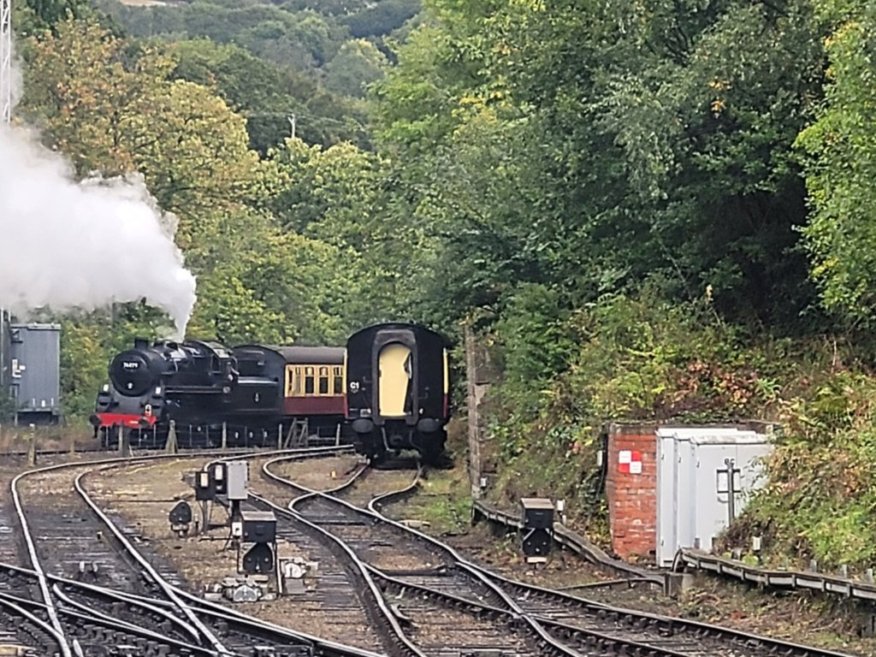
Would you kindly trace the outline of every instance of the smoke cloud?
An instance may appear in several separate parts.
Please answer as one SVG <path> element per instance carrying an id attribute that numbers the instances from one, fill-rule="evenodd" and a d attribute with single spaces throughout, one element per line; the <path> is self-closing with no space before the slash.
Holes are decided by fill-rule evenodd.
<path id="1" fill-rule="evenodd" d="M 0 125 L 0 305 L 20 315 L 41 307 L 59 311 L 76 309 L 95 310 L 116 302 L 136 301 L 145 298 L 147 303 L 166 312 L 174 321 L 178 339 L 182 338 L 196 299 L 194 276 L 185 268 L 182 254 L 173 241 L 174 218 L 161 213 L 140 177 L 76 180 L 72 167 L 58 154 L 42 146 L 33 132 L 22 127 Z"/>

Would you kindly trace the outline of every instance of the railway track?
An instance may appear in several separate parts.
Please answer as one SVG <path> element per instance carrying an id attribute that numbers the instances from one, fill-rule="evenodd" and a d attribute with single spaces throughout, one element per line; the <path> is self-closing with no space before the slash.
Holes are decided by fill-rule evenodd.
<path id="1" fill-rule="evenodd" d="M 316 521 L 322 520 L 329 532 L 361 554 L 384 589 L 403 599 L 429 599 L 445 607 L 452 607 L 474 617 L 485 618 L 516 628 L 526 626 L 541 651 L 558 654 L 632 654 L 671 657 L 762 657 L 779 654 L 798 657 L 847 657 L 837 652 L 789 643 L 713 625 L 619 608 L 551 590 L 533 586 L 502 577 L 463 558 L 452 548 L 418 531 L 388 518 L 380 510 L 381 505 L 414 489 L 416 481 L 406 488 L 370 499 L 366 508 L 353 504 L 350 499 L 362 503 L 364 498 L 344 492 L 354 487 L 355 479 L 330 492 L 311 492 L 301 496 L 288 505 L 306 518 L 309 512 Z M 420 549 L 409 548 L 408 554 L 440 556 L 443 562 L 433 574 L 423 567 L 393 570 L 380 557 L 385 546 L 378 541 L 364 542 L 352 515 L 358 516 L 358 526 L 393 527 L 397 537 L 391 541 L 394 549 L 403 549 L 397 536 L 407 534 L 406 546 L 418 541 Z M 464 573 L 485 587 L 463 590 L 451 582 L 457 573 Z M 265 475 L 275 481 L 302 488 L 272 473 L 270 461 L 263 468 Z M 494 595 L 483 595 L 488 588 Z M 508 654 L 517 654 L 510 646 Z M 330 506 L 334 515 L 326 514 Z"/>
<path id="2" fill-rule="evenodd" d="M 533 624 L 503 615 L 465 613 L 467 605 L 509 604 L 488 585 L 460 571 L 444 558 L 442 551 L 410 540 L 406 534 L 378 521 L 369 513 L 361 514 L 352 502 L 339 500 L 336 495 L 345 494 L 358 503 L 374 496 L 373 485 L 362 485 L 363 477 L 375 477 L 376 471 L 360 469 L 348 481 L 327 494 L 313 491 L 274 474 L 270 469 L 276 460 L 263 464 L 262 473 L 270 481 L 294 488 L 302 494 L 287 505 L 300 521 L 311 524 L 344 549 L 358 566 L 366 571 L 369 577 L 380 582 L 380 593 L 384 606 L 388 607 L 402 633 L 402 639 L 409 644 L 407 654 L 430 655 L 459 655 L 480 653 L 514 655 L 572 654 Z M 400 586 L 394 591 L 387 585 L 389 571 Z M 412 597 L 405 594 L 415 590 L 418 594 Z M 387 489 L 381 484 L 377 484 L 378 489 Z M 422 595 L 425 590 L 435 595 Z"/>
<path id="3" fill-rule="evenodd" d="M 120 518 L 110 518 L 90 496 L 83 482 L 94 469 L 119 468 L 133 463 L 181 456 L 154 456 L 49 466 L 23 473 L 11 481 L 12 500 L 31 568 L 24 569 L 9 565 L 0 566 L 0 617 L 17 619 L 12 631 L 38 655 L 80 656 L 133 655 L 143 656 L 198 655 L 232 656 L 267 655 L 281 657 L 317 654 L 374 657 L 373 653 L 322 640 L 253 619 L 222 606 L 212 604 L 182 591 L 167 568 L 159 572 L 134 545 Z M 108 587 L 86 583 L 73 578 L 95 580 Z M 188 456 L 203 458 L 209 454 L 202 451 Z"/>
<path id="4" fill-rule="evenodd" d="M 337 640 L 392 655 L 420 655 L 416 652 L 411 652 L 397 620 L 382 600 L 379 592 L 367 570 L 338 543 L 327 540 L 327 535 L 316 525 L 293 515 L 283 506 L 275 504 L 268 497 L 288 497 L 288 488 L 263 480 L 258 483 L 259 493 L 253 493 L 248 504 L 251 508 L 275 511 L 278 521 L 277 531 L 279 539 L 294 543 L 311 560 L 317 561 L 319 570 L 316 585 L 305 594 L 303 608 L 304 620 L 296 614 L 296 622 L 307 622 L 307 615 L 321 616 L 331 618 L 331 634 Z"/>
<path id="5" fill-rule="evenodd" d="M 331 491 L 316 492 L 274 474 L 271 467 L 283 460 L 336 452 L 322 449 L 273 458 L 262 465 L 259 485 L 268 495 L 252 497 L 253 505 L 277 510 L 279 535 L 319 561 L 319 585 L 298 608 L 306 615 L 332 618 L 342 636 L 354 639 L 355 647 L 284 629 L 182 591 L 170 569 L 155 570 L 156 555 L 144 556 L 133 543 L 136 533 L 116 513 L 111 518 L 89 494 L 86 480 L 95 469 L 122 467 L 160 457 L 56 465 L 31 472 L 12 483 L 14 507 L 23 527 L 31 568 L 0 567 L 0 639 L 7 634 L 39 655 L 189 655 L 335 655 L 373 657 L 380 651 L 390 655 L 454 657 L 467 654 L 514 655 L 647 655 L 651 657 L 757 657 L 782 654 L 791 657 L 844 657 L 839 653 L 801 646 L 696 622 L 622 609 L 505 578 L 468 561 L 444 544 L 383 515 L 381 506 L 415 489 L 416 479 L 402 486 L 399 475 L 365 469 Z M 96 562 L 99 585 L 75 580 L 93 577 Z M 286 508 L 291 489 L 300 493 Z M 76 499 L 60 494 L 74 489 Z M 241 458 L 263 458 L 249 453 Z"/>

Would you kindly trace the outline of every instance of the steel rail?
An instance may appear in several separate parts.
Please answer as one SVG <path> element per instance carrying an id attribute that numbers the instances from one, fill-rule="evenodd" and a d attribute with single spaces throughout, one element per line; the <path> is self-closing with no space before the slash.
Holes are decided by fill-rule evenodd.
<path id="1" fill-rule="evenodd" d="M 195 641 L 199 641 L 201 637 L 198 630 L 166 609 L 164 605 L 172 607 L 173 603 L 157 599 L 150 603 L 150 598 L 141 598 L 135 599 L 127 598 L 123 592 L 77 582 L 82 589 L 109 599 L 135 606 L 154 613 L 178 628 L 180 632 L 188 635 Z M 69 586 L 68 580 L 57 579 L 53 586 Z M 74 601 L 75 604 L 85 604 Z"/>
<path id="2" fill-rule="evenodd" d="M 167 584 L 177 595 L 188 600 L 200 614 L 229 621 L 253 631 L 270 633 L 301 644 L 306 644 L 316 647 L 321 654 L 348 657 L 386 657 L 380 654 L 345 645 L 264 621 L 197 597 L 178 587 Z M 236 458 L 253 459 L 279 455 L 294 456 L 302 458 L 350 452 L 352 446 L 319 446 L 299 449 L 262 450 L 254 449 L 195 450 L 173 454 L 141 454 L 134 457 L 113 457 L 99 460 L 57 464 L 24 473 L 30 475 L 67 468 L 97 467 L 101 466 L 118 467 L 159 460 L 197 458 L 208 456 L 221 456 L 220 460 L 231 460 Z M 107 595 L 150 607 L 176 607 L 174 603 L 138 596 L 124 592 L 112 590 L 43 573 L 49 580 Z M 10 564 L 0 564 L 0 568 L 38 577 L 38 572 Z M 115 525 L 109 520 L 108 526 L 114 531 Z M 152 577 L 157 583 L 161 578 Z M 80 477 L 90 474 L 86 471 Z M 179 623 L 183 622 L 179 619 L 175 619 Z"/>
<path id="3" fill-rule="evenodd" d="M 640 641 L 634 641 L 601 632 L 572 625 L 537 614 L 532 615 L 544 625 L 548 626 L 559 632 L 571 635 L 584 635 L 602 645 L 622 646 L 630 655 L 642 651 L 650 657 L 688 657 L 687 654 L 653 645 Z M 414 591 L 426 597 L 441 598 L 454 607 L 465 608 L 475 615 L 484 613 L 496 616 L 503 616 L 512 622 L 517 616 L 510 610 L 490 605 L 418 584 L 398 579 L 380 569 L 369 565 L 369 570 L 378 578 L 396 589 Z"/>
<path id="4" fill-rule="evenodd" d="M 489 577 L 501 582 L 505 585 L 534 594 L 562 599 L 569 604 L 586 607 L 596 613 L 607 613 L 634 618 L 662 626 L 669 631 L 680 626 L 704 636 L 720 637 L 749 646 L 755 645 L 766 652 L 788 655 L 803 655 L 807 657 L 851 657 L 845 653 L 785 641 L 730 628 L 682 618 L 665 616 L 618 607 L 576 596 L 566 592 L 517 581 L 476 565 L 472 564 L 476 568 L 480 569 Z M 394 494 L 381 496 L 385 499 Z M 414 529 L 409 528 L 412 532 L 421 533 Z"/>
<path id="5" fill-rule="evenodd" d="M 414 657 L 427 657 L 407 636 L 401 627 L 395 615 L 388 606 L 370 574 L 365 564 L 346 543 L 318 525 L 308 520 L 301 514 L 291 509 L 285 508 L 257 495 L 250 493 L 251 498 L 271 508 L 282 516 L 299 522 L 333 542 L 344 552 L 349 560 L 356 568 L 370 592 L 378 609 L 408 654 Z"/>
<path id="6" fill-rule="evenodd" d="M 76 477 L 74 484 L 76 491 L 97 516 L 114 535 L 116 539 L 123 547 L 140 565 L 153 581 L 176 606 L 179 610 L 212 646 L 219 655 L 232 655 L 233 653 L 227 649 L 221 641 L 191 610 L 178 596 L 173 588 L 149 562 L 130 542 L 112 521 L 92 499 L 82 485 L 82 479 L 90 472 L 83 472 Z"/>
<path id="7" fill-rule="evenodd" d="M 112 627 L 117 628 L 128 633 L 161 642 L 174 647 L 188 650 L 194 653 L 208 655 L 216 655 L 212 650 L 188 643 L 179 639 L 159 633 L 144 627 L 138 626 L 118 618 L 113 617 L 101 611 L 83 603 L 72 599 L 61 590 L 59 583 L 55 583 L 53 587 L 56 596 L 72 610 L 77 609 L 84 613 L 81 617 Z M 61 614 L 76 613 L 62 609 Z M 200 637 L 194 636 L 196 642 Z"/>
<path id="8" fill-rule="evenodd" d="M 329 540 L 341 549 L 356 568 L 369 591 L 379 611 L 397 638 L 413 657 L 427 657 L 409 639 L 400 625 L 395 615 L 385 602 L 382 595 L 374 583 L 368 571 L 367 566 L 346 543 L 318 525 L 310 521 L 291 507 L 296 500 L 292 500 L 286 509 L 266 499 L 250 493 L 250 497 L 268 506 L 284 516 L 300 523 Z M 307 458 L 309 454 L 284 454 L 268 461 L 262 467 L 263 473 L 268 473 L 267 466 L 276 460 L 301 460 Z M 340 490 L 351 486 L 363 473 L 367 471 L 367 467 L 360 467 L 355 472 L 352 477 L 332 490 Z M 309 490 L 300 486 L 299 490 Z"/>
<path id="9" fill-rule="evenodd" d="M 0 607 L 4 607 L 11 610 L 48 634 L 53 637 L 58 644 L 59 648 L 66 644 L 66 638 L 63 634 L 59 634 L 54 627 L 44 621 L 28 611 L 16 602 L 10 600 L 4 595 L 0 595 Z"/>
<path id="10" fill-rule="evenodd" d="M 196 629 L 169 611 L 167 607 L 173 608 L 173 603 L 163 600 L 131 595 L 117 590 L 68 579 L 59 576 L 48 574 L 48 578 L 53 584 L 52 590 L 61 597 L 57 590 L 59 586 L 75 589 L 82 595 L 98 596 L 110 601 L 120 602 L 152 612 L 178 628 L 180 632 L 189 636 L 195 641 L 199 641 L 201 637 Z M 0 563 L 0 568 L 27 576 L 37 577 L 35 572 L 18 566 Z M 37 605 L 45 606 L 44 603 L 39 603 L 32 601 L 25 601 Z M 72 604 L 88 606 L 74 600 Z"/>
<path id="11" fill-rule="evenodd" d="M 246 627 L 254 631 L 270 632 L 285 639 L 316 647 L 322 655 L 337 655 L 341 657 L 387 657 L 382 654 L 338 643 L 261 620 L 220 604 L 203 599 L 187 591 L 177 588 L 177 593 L 189 601 L 196 613 Z M 48 579 L 55 583 L 131 604 L 152 608 L 162 608 L 166 611 L 175 609 L 175 604 L 169 601 L 102 587 L 49 574 Z M 16 565 L 0 564 L 0 568 L 6 568 L 26 576 L 37 577 L 34 571 Z M 31 604 L 44 606 L 43 603 L 31 602 Z M 195 631 L 194 639 L 198 640 L 199 636 Z"/>
<path id="12" fill-rule="evenodd" d="M 62 626 L 58 617 L 53 598 L 49 589 L 47 578 L 41 564 L 18 491 L 17 486 L 20 480 L 35 471 L 29 471 L 18 475 L 11 481 L 10 485 L 13 501 L 25 541 L 30 562 L 37 576 L 42 597 L 46 605 L 46 609 L 49 620 L 59 641 L 62 657 L 72 657 L 71 649 Z"/>
<path id="13" fill-rule="evenodd" d="M 312 645 L 325 655 L 337 655 L 341 657 L 387 657 L 382 654 L 334 642 L 326 639 L 257 619 L 219 604 L 199 598 L 188 592 L 181 590 L 177 590 L 180 595 L 190 600 L 198 612 L 213 617 L 220 617 L 225 620 L 244 625 L 254 630 L 261 630 L 270 632 L 289 639 Z"/>
<path id="14" fill-rule="evenodd" d="M 411 533 L 449 555 L 460 568 L 489 589 L 513 612 L 515 618 L 523 621 L 537 637 L 557 653 L 571 657 L 585 657 L 580 653 L 551 636 L 540 623 L 527 613 L 505 592 L 471 564 L 465 560 L 452 548 L 427 535 L 405 526 L 370 510 L 358 507 L 327 492 L 316 491 L 286 479 L 270 471 L 270 466 L 278 462 L 292 459 L 277 457 L 263 464 L 263 473 L 269 478 L 279 483 L 309 492 L 308 494 L 295 499 L 300 500 L 307 497 L 319 497 L 340 504 L 357 513 L 387 523 L 405 532 Z M 331 533 L 319 528 L 326 535 L 341 543 L 351 553 L 352 549 Z M 331 490 L 332 492 L 349 487 L 354 483 L 355 479 Z M 417 485 L 422 471 L 420 467 L 413 483 L 405 488 Z M 303 519 L 303 515 L 293 509 L 292 501 L 289 507 L 290 511 Z"/>
<path id="15" fill-rule="evenodd" d="M 72 657 L 71 647 L 58 617 L 45 572 L 42 567 L 30 529 L 18 489 L 19 483 L 25 478 L 59 470 L 117 464 L 121 463 L 130 464 L 155 460 L 182 458 L 196 458 L 215 454 L 217 450 L 200 450 L 193 453 L 163 454 L 146 455 L 134 457 L 113 457 L 91 461 L 55 464 L 20 473 L 10 483 L 11 494 L 27 549 L 29 560 L 38 578 L 41 594 L 46 605 L 47 612 L 51 625 L 62 639 L 60 648 L 62 657 Z M 221 654 L 225 653 L 224 647 L 218 640 L 214 646 Z M 265 454 L 285 453 L 283 450 L 273 450 Z M 160 587 L 163 580 L 159 577 L 156 582 Z M 226 450 L 218 453 L 231 457 Z M 207 630 L 205 637 L 209 638 L 211 633 Z M 250 450 L 243 450 L 242 454 L 247 454 Z M 115 525 L 110 522 L 109 526 L 114 529 Z M 142 559 L 142 555 L 137 554 L 136 558 Z M 242 452 L 234 449 L 234 453 L 238 454 Z"/>

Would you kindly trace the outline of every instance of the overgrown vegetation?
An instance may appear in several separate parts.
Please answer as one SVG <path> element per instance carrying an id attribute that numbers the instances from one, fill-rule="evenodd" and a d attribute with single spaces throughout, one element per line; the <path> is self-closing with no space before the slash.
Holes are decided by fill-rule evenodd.
<path id="1" fill-rule="evenodd" d="M 715 421 L 764 416 L 778 405 L 782 378 L 791 379 L 790 341 L 776 341 L 753 347 L 743 332 L 720 319 L 709 299 L 672 305 L 649 291 L 636 298 L 613 294 L 571 314 L 563 323 L 535 329 L 540 336 L 554 335 L 543 349 L 531 350 L 532 337 L 517 328 L 528 316 L 537 328 L 539 320 L 529 307 L 512 302 L 507 317 L 498 323 L 495 335 L 503 361 L 504 377 L 498 392 L 491 431 L 501 447 L 500 491 L 512 501 L 522 496 L 549 495 L 567 499 L 571 518 L 590 524 L 595 532 L 603 531 L 602 484 L 596 462 L 600 426 L 609 420 L 677 421 Z M 559 357 L 565 365 L 553 379 L 544 376 L 547 367 Z"/>
<path id="2" fill-rule="evenodd" d="M 750 535 L 762 535 L 771 560 L 804 568 L 812 558 L 827 567 L 846 565 L 861 571 L 876 564 L 876 551 L 870 539 L 876 531 L 876 417 L 874 403 L 876 384 L 872 372 L 850 368 L 839 358 L 826 375 L 814 380 L 804 395 L 788 400 L 783 410 L 786 435 L 767 464 L 768 483 L 753 499 L 749 508 L 729 537 L 737 546 L 748 547 Z"/>
<path id="3" fill-rule="evenodd" d="M 71 159 L 79 175 L 141 173 L 161 207 L 179 218 L 177 239 L 198 279 L 199 301 L 189 331 L 194 336 L 224 340 L 337 342 L 362 323 L 392 318 L 415 319 L 457 335 L 462 322 L 472 323 L 500 346 L 505 377 L 490 402 L 505 495 L 547 492 L 570 499 L 572 512 L 596 526 L 595 428 L 606 419 L 687 420 L 778 419 L 786 430 L 770 468 L 771 482 L 751 508 L 747 529 L 766 532 L 777 551 L 833 562 L 869 563 L 874 556 L 860 538 L 872 532 L 871 339 L 867 333 L 874 314 L 874 101 L 871 68 L 876 11 L 870 4 L 840 0 L 664 0 L 548 3 L 469 0 L 346 2 L 203 1 L 141 10 L 102 0 L 93 11 L 81 0 L 18 6 L 19 49 L 27 63 L 26 95 L 17 112 Z M 68 413 L 87 415 L 109 354 L 138 334 L 155 335 L 164 318 L 133 304 L 106 314 L 64 318 L 64 398 Z"/>

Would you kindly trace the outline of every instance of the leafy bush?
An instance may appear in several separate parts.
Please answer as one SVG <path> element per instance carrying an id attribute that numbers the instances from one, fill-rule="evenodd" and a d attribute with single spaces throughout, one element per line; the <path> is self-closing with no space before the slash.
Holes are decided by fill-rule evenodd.
<path id="1" fill-rule="evenodd" d="M 865 568 L 876 564 L 876 544 L 871 540 L 876 533 L 876 407 L 876 380 L 868 373 L 850 370 L 838 365 L 832 370 L 826 370 L 823 380 L 784 403 L 781 416 L 786 431 L 775 451 L 766 463 L 768 482 L 753 498 L 739 524 L 746 529 L 735 539 L 742 545 L 750 534 L 761 533 L 773 558 L 797 560 L 801 566 L 811 557 L 826 565 L 843 564 Z"/>

